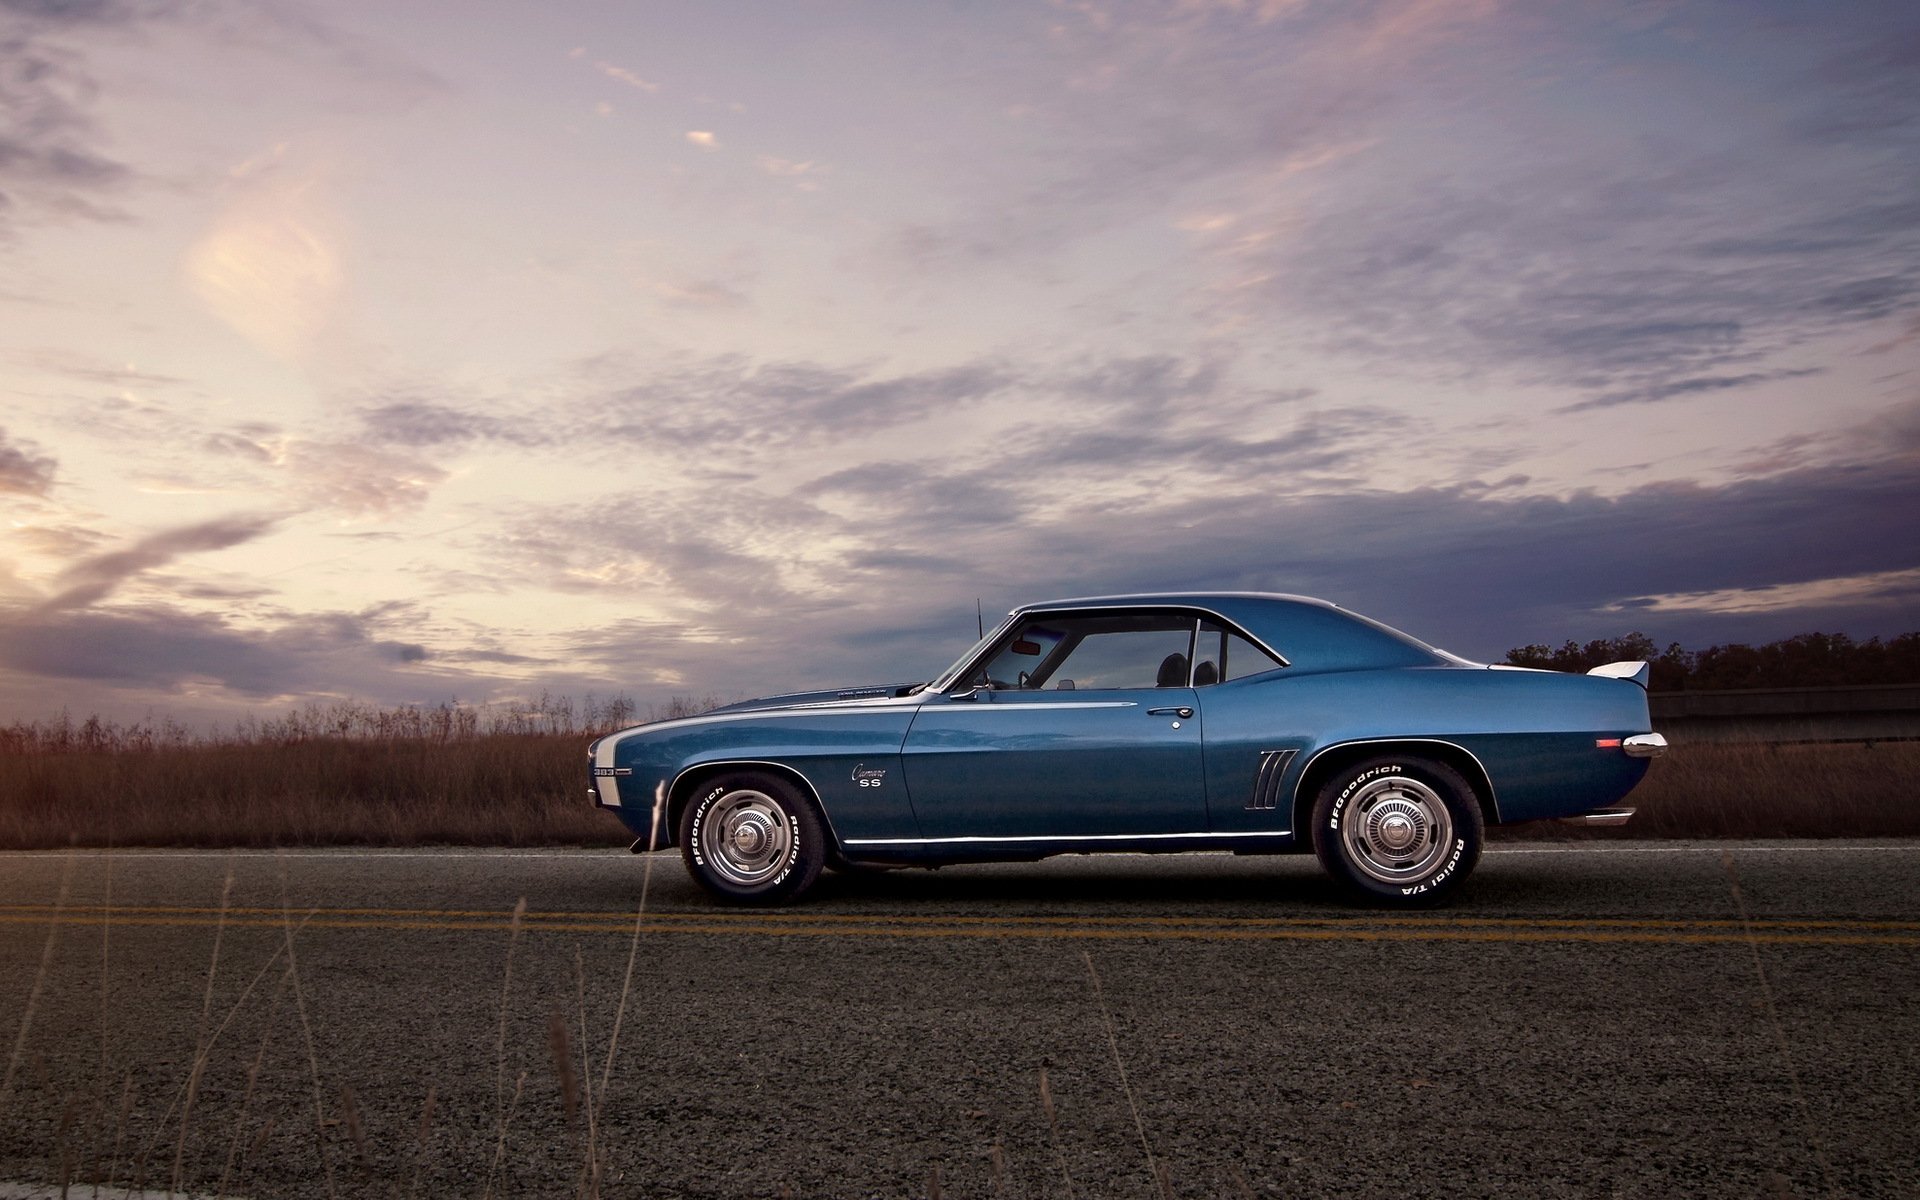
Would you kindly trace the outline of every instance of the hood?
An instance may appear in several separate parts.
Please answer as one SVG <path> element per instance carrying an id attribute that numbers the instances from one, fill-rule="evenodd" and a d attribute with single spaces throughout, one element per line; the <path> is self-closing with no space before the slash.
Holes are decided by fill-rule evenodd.
<path id="1" fill-rule="evenodd" d="M 700 715 L 766 710 L 801 706 L 902 697 L 925 685 L 917 681 L 912 683 L 797 692 L 739 702 L 714 709 Z"/>

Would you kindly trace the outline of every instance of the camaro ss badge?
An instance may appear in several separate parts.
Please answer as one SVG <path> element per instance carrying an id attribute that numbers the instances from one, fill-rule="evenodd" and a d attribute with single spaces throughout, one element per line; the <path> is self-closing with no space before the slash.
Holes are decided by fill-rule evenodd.
<path id="1" fill-rule="evenodd" d="M 858 788 L 877 788 L 881 786 L 887 773 L 885 769 L 866 768 L 863 764 L 858 764 L 852 773 L 851 778 Z"/>

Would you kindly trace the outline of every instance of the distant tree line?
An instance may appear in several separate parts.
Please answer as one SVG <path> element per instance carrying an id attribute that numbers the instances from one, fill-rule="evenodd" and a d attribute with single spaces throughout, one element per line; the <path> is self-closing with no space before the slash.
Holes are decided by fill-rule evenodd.
<path id="1" fill-rule="evenodd" d="M 1920 632 L 1905 633 L 1884 642 L 1876 637 L 1860 643 L 1843 634 L 1806 633 L 1761 646 L 1731 644 L 1690 651 L 1673 642 L 1663 652 L 1643 633 L 1634 632 L 1618 638 L 1589 641 L 1583 645 L 1570 640 L 1556 649 L 1539 643 L 1509 650 L 1509 664 L 1580 673 L 1609 662 L 1643 660 L 1651 663 L 1651 691 L 1813 687 L 1859 684 L 1920 683 Z"/>

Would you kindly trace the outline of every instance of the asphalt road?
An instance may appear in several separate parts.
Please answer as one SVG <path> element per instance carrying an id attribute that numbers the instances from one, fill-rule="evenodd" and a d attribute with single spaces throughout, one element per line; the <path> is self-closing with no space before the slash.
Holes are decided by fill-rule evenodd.
<path id="1" fill-rule="evenodd" d="M 645 927 L 633 933 L 647 859 L 606 852 L 53 853 L 0 855 L 0 1049 L 12 1052 L 0 1103 L 0 1183 L 105 1176 L 162 1190 L 172 1181 L 249 1196 L 572 1195 L 594 1144 L 609 1196 L 731 1196 L 1191 1196 L 1912 1196 L 1920 1193 L 1920 843 L 1507 846 L 1489 852 L 1460 905 L 1437 913 L 1390 915 L 1346 907 L 1309 859 L 1107 857 L 826 880 L 810 904 L 775 914 L 708 907 L 672 856 L 654 857 Z M 567 1114 L 567 1074 L 593 1093 Z M 637 950 L 627 1005 L 619 1007 L 630 947 Z M 600 1087 L 617 1011 L 618 1055 Z"/>

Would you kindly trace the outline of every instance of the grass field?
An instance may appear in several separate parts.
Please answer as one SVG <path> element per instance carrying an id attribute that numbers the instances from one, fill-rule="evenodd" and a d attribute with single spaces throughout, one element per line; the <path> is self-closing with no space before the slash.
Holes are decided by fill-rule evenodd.
<path id="1" fill-rule="evenodd" d="M 554 700 L 507 710 L 315 708 L 202 736 L 176 727 L 62 720 L 0 728 L 0 849 L 25 849 L 79 845 L 256 847 L 342 844 L 621 845 L 629 838 L 616 820 L 587 801 L 584 750 L 590 737 L 643 716 L 658 719 L 712 706 L 703 700 L 681 700 L 642 715 L 623 705 L 581 706 Z M 1839 837 L 1920 836 L 1920 743 L 1788 745 L 1698 743 L 1676 746 L 1628 800 L 1640 813 L 1624 828 L 1588 831 L 1556 822 L 1503 828 L 1495 837 Z"/>

